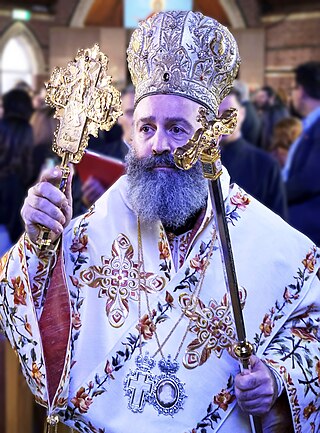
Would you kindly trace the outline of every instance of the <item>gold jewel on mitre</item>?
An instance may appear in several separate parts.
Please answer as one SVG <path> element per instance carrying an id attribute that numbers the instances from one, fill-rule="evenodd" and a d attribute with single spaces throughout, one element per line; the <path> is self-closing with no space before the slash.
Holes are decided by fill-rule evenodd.
<path id="1" fill-rule="evenodd" d="M 128 66 L 135 89 L 135 101 L 136 105 L 143 97 L 155 94 L 173 94 L 194 100 L 212 111 L 217 115 L 220 102 L 230 91 L 239 68 L 240 60 L 237 44 L 229 30 L 214 19 L 206 16 L 199 12 L 185 11 L 171 11 L 157 13 L 144 21 L 140 22 L 138 28 L 133 32 L 127 52 L 128 58 Z"/>

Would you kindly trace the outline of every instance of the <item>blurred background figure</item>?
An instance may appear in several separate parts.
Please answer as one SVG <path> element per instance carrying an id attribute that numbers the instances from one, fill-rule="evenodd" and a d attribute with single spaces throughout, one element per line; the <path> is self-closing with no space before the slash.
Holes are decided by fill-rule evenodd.
<path id="1" fill-rule="evenodd" d="M 243 81 L 239 80 L 235 80 L 234 87 L 240 96 L 241 104 L 245 111 L 245 116 L 241 127 L 241 131 L 243 138 L 255 146 L 259 146 L 259 142 L 261 131 L 261 120 L 258 114 L 255 106 L 250 98 L 250 93 L 248 84 Z"/>
<path id="2" fill-rule="evenodd" d="M 3 117 L 0 121 L 0 251 L 1 255 L 18 239 L 23 230 L 20 214 L 20 210 L 27 190 L 30 185 L 33 171 L 32 166 L 33 135 L 31 126 L 29 122 L 33 110 L 32 105 L 32 100 L 26 91 L 18 89 L 14 89 L 3 95 Z"/>
<path id="3" fill-rule="evenodd" d="M 58 157 L 52 150 L 52 145 L 54 137 L 54 133 L 58 125 L 58 120 L 53 117 L 54 113 L 54 109 L 45 104 L 44 95 L 41 91 L 33 100 L 34 111 L 30 121 L 32 126 L 34 139 L 34 145 L 32 153 L 33 170 L 32 179 L 31 178 L 32 183 L 36 182 L 42 169 L 49 165 L 58 163 Z"/>
<path id="4" fill-rule="evenodd" d="M 292 103 L 295 109 L 303 118 L 303 129 L 302 133 L 292 145 L 289 151 L 286 163 L 283 169 L 283 177 L 286 183 L 290 224 L 307 235 L 318 245 L 320 245 L 320 173 L 319 169 L 320 153 L 320 61 L 311 61 L 298 66 L 295 71 L 295 86 L 292 92 Z"/>
<path id="5" fill-rule="evenodd" d="M 131 130 L 133 118 L 134 104 L 134 87 L 130 85 L 121 91 L 122 108 L 123 114 L 119 119 L 117 124 L 109 131 L 99 131 L 98 138 L 90 137 L 89 142 L 88 149 L 104 155 L 112 157 L 124 161 L 129 148 L 129 144 L 131 139 Z M 82 185 L 79 176 L 74 176 L 73 187 L 73 204 L 74 216 L 81 214 L 97 200 L 111 185 L 105 186 L 97 179 L 92 174 Z"/>
<path id="6" fill-rule="evenodd" d="M 277 160 L 281 168 L 283 168 L 285 164 L 287 157 L 288 152 L 291 145 L 300 135 L 302 131 L 302 123 L 300 119 L 296 117 L 290 116 L 292 117 L 285 118 L 276 123 L 274 127 L 273 135 L 270 150 L 271 155 Z"/>
<path id="7" fill-rule="evenodd" d="M 231 107 L 238 109 L 238 120 L 236 128 L 233 134 L 224 136 L 221 141 L 221 159 L 223 164 L 227 169 L 231 177 L 231 181 L 236 183 L 241 187 L 283 218 L 286 219 L 287 215 L 286 201 L 284 184 L 282 180 L 280 168 L 277 162 L 268 154 L 264 151 L 255 147 L 242 137 L 241 127 L 245 116 L 245 109 L 241 104 L 240 94 L 234 88 L 222 102 L 219 109 L 220 114 Z"/>
<path id="8" fill-rule="evenodd" d="M 264 86 L 257 91 L 254 95 L 253 100 L 256 107 L 261 120 L 261 132 L 259 142 L 259 146 L 263 149 L 269 151 L 272 139 L 274 127 L 277 122 L 284 118 L 289 117 L 289 111 L 287 107 L 280 98 L 271 86 Z"/>
<path id="9" fill-rule="evenodd" d="M 133 85 L 130 85 L 121 91 L 122 107 L 123 115 L 119 117 L 118 122 L 122 129 L 122 140 L 124 145 L 125 150 L 124 152 L 124 156 L 127 154 L 129 145 L 131 140 L 131 131 L 133 119 L 134 105 L 134 98 L 135 94 Z"/>
<path id="10" fill-rule="evenodd" d="M 15 83 L 14 88 L 15 89 L 22 90 L 26 92 L 32 99 L 33 96 L 33 91 L 32 87 L 25 81 L 23 80 L 19 80 Z"/>

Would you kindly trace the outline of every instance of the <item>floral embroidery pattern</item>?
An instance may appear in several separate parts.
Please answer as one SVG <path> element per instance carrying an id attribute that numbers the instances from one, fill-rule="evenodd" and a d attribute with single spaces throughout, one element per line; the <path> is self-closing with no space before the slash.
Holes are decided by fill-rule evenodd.
<path id="1" fill-rule="evenodd" d="M 175 288 L 174 291 L 181 290 L 187 290 L 191 293 L 197 284 L 199 282 L 199 278 L 201 273 L 204 269 L 207 264 L 208 260 L 210 259 L 209 255 L 212 239 L 207 243 L 201 242 L 198 255 L 197 253 L 190 261 L 189 264 L 186 268 L 185 272 L 185 276 L 179 283 Z M 213 247 L 213 251 L 217 249 L 217 247 Z"/>
<path id="2" fill-rule="evenodd" d="M 71 405 L 68 405 L 65 411 L 61 411 L 59 414 L 66 422 L 71 421 L 74 423 L 74 427 L 80 432 L 85 433 L 89 431 L 96 432 L 104 432 L 104 429 L 97 429 L 89 422 L 85 421 L 81 415 L 88 412 L 95 398 L 107 392 L 107 386 L 110 381 L 115 379 L 116 372 L 120 370 L 131 357 L 139 346 L 139 337 L 130 333 L 125 342 L 121 343 L 123 347 L 121 350 L 116 351 L 115 356 L 112 356 L 111 360 L 107 358 L 103 373 L 96 373 L 94 378 L 85 386 L 80 387 L 70 401 Z"/>
<path id="3" fill-rule="evenodd" d="M 292 304 L 292 302 L 299 299 L 301 291 L 305 283 L 309 278 L 314 269 L 314 265 L 318 257 L 315 246 L 311 250 L 302 261 L 303 269 L 298 268 L 297 274 L 294 278 L 295 282 L 285 287 L 281 301 L 276 301 L 275 305 L 265 315 L 260 325 L 260 334 L 256 333 L 254 338 L 255 346 L 255 350 L 265 343 L 265 339 L 271 335 L 276 322 L 284 317 L 284 310 L 287 304 Z"/>
<path id="4" fill-rule="evenodd" d="M 227 201 L 226 208 L 226 221 L 231 224 L 234 225 L 236 224 L 234 223 L 240 219 L 240 214 L 239 216 L 238 210 L 243 211 L 245 211 L 247 207 L 250 203 L 250 197 L 239 188 L 237 192 L 232 196 L 230 198 L 229 204 Z"/>
<path id="5" fill-rule="evenodd" d="M 231 354 L 232 345 L 236 340 L 236 336 L 230 306 L 227 295 L 224 296 L 220 304 L 211 299 L 207 307 L 199 298 L 195 309 L 192 303 L 192 299 L 190 295 L 186 294 L 181 294 L 179 298 L 179 302 L 187 317 L 191 319 L 193 323 L 189 329 L 198 336 L 192 341 L 188 345 L 184 356 L 183 363 L 187 368 L 195 368 L 205 363 L 213 351 L 219 359 L 225 349 Z M 245 288 L 240 287 L 239 292 L 242 308 L 244 308 L 247 295 Z M 196 350 L 203 346 L 201 353 Z"/>
<path id="6" fill-rule="evenodd" d="M 310 303 L 307 308 L 286 325 L 273 339 L 265 351 L 265 355 L 272 354 L 272 359 L 267 359 L 268 363 L 279 370 L 286 384 L 288 395 L 290 399 L 296 431 L 301 431 L 301 418 L 308 421 L 312 432 L 315 426 L 319 425 L 320 385 L 320 331 L 319 326 L 320 320 L 319 307 Z M 302 288 L 314 270 L 315 261 L 318 256 L 315 248 L 312 248 L 302 261 L 303 269 L 299 268 L 295 280 L 295 284 L 290 284 L 285 288 L 281 302 L 277 302 L 264 317 L 260 327 L 261 333 L 255 336 L 256 347 L 265 343 L 266 339 L 270 337 L 276 324 L 285 314 L 285 307 L 299 299 Z M 298 400 L 297 385 L 304 388 L 304 397 L 309 396 L 308 404 L 302 408 Z M 291 364 L 292 373 L 298 369 L 301 373 L 295 385 L 284 364 Z M 309 347 L 311 343 L 318 343 L 318 354 L 312 353 Z"/>
<path id="7" fill-rule="evenodd" d="M 171 270 L 170 249 L 169 244 L 168 244 L 166 235 L 165 235 L 163 227 L 161 227 L 160 232 L 160 238 L 158 242 L 159 255 L 159 259 L 163 261 L 160 262 L 160 270 L 164 273 L 166 278 L 167 278 L 169 282 L 171 278 L 170 274 Z"/>
<path id="8" fill-rule="evenodd" d="M 176 264 L 177 268 L 179 268 L 183 266 L 188 249 L 189 246 L 191 241 L 192 235 L 193 230 L 189 230 L 189 231 L 180 235 L 176 235 L 172 233 L 167 233 L 167 235 L 171 251 L 175 254 L 176 254 L 178 259 Z"/>
<path id="9" fill-rule="evenodd" d="M 71 314 L 72 335 L 70 347 L 71 349 L 71 354 L 73 361 L 71 369 L 75 362 L 73 355 L 75 347 L 75 343 L 79 338 L 81 326 L 82 327 L 80 310 L 84 301 L 84 298 L 81 293 L 83 285 L 75 275 L 87 262 L 90 259 L 86 253 L 87 251 L 88 237 L 87 233 L 88 225 L 88 218 L 94 214 L 94 207 L 93 205 L 80 221 L 78 226 L 74 227 L 74 236 L 70 248 L 70 258 L 73 265 L 73 275 L 68 275 L 72 284 L 69 291 L 70 295 L 72 316 Z"/>
<path id="10" fill-rule="evenodd" d="M 0 289 L 0 297 L 1 301 L 0 306 L 0 317 L 1 321 L 6 320 L 4 328 L 9 339 L 19 355 L 21 365 L 27 381 L 32 390 L 39 395 L 43 395 L 45 385 L 43 380 L 44 376 L 40 369 L 43 367 L 43 360 L 41 356 L 37 354 L 35 349 L 38 344 L 33 338 L 32 328 L 29 320 L 27 314 L 21 312 L 21 307 L 25 313 L 25 307 L 27 304 L 27 293 L 24 281 L 20 276 L 12 277 L 8 280 L 4 275 L 1 280 Z M 22 257 L 20 253 L 23 249 L 23 241 L 20 241 L 19 247 L 19 257 L 22 261 Z M 26 354 L 25 348 L 29 346 L 29 350 Z M 8 255 L 6 259 L 10 260 Z M 21 266 L 24 266 L 21 261 Z M 4 271 L 4 267 L 1 269 Z"/>
<path id="11" fill-rule="evenodd" d="M 43 307 L 46 297 L 47 290 L 49 282 L 48 275 L 49 262 L 52 261 L 52 257 L 50 256 L 44 251 L 39 254 L 38 259 L 37 267 L 33 276 L 32 280 L 30 281 L 31 287 L 31 291 L 34 304 L 36 309 L 42 307 Z M 29 240 L 26 235 L 24 244 L 26 252 L 36 256 L 36 251 L 35 247 Z M 19 248 L 19 255 L 21 262 L 23 259 L 23 250 Z M 26 278 L 28 278 L 26 273 Z M 28 255 L 27 260 L 28 262 Z"/>
<path id="12" fill-rule="evenodd" d="M 153 321 L 153 318 L 156 313 L 154 312 L 153 316 L 151 319 L 148 314 L 143 315 L 138 324 L 136 328 L 144 339 L 147 340 L 152 339 L 153 336 L 156 329 L 156 327 Z"/>
<path id="13" fill-rule="evenodd" d="M 152 339 L 155 332 L 157 328 L 157 324 L 163 322 L 169 318 L 167 313 L 169 309 L 170 312 L 174 306 L 174 299 L 172 295 L 166 290 L 165 299 L 165 303 L 163 304 L 159 301 L 157 305 L 157 310 L 153 309 L 151 313 L 152 317 L 150 319 L 149 314 L 143 315 L 138 324 L 136 328 L 139 332 L 144 340 L 148 340 Z"/>
<path id="14" fill-rule="evenodd" d="M 102 255 L 101 262 L 101 266 L 91 266 L 80 273 L 81 280 L 87 285 L 94 288 L 100 287 L 99 297 L 107 297 L 106 311 L 109 322 L 112 326 L 117 328 L 123 325 L 129 313 L 129 300 L 138 301 L 139 284 L 141 289 L 150 292 L 162 291 L 165 283 L 163 278 L 149 272 L 139 273 L 139 263 L 133 261 L 134 251 L 133 247 L 128 238 L 123 234 L 119 234 L 112 246 L 112 257 L 108 258 Z"/>
<path id="15" fill-rule="evenodd" d="M 83 217 L 80 222 L 79 225 L 74 228 L 74 234 L 70 248 L 70 258 L 73 263 L 73 271 L 74 275 L 88 260 L 90 258 L 84 253 L 87 251 L 88 237 L 86 233 L 88 228 L 88 224 L 87 218 L 92 215 L 93 209 Z"/>
<path id="16" fill-rule="evenodd" d="M 232 375 L 230 375 L 228 381 L 226 388 L 222 389 L 219 393 L 214 396 L 207 409 L 207 413 L 198 423 L 196 427 L 192 429 L 191 433 L 206 433 L 208 427 L 210 430 L 214 430 L 216 425 L 221 418 L 220 411 L 227 411 L 230 405 L 235 402 L 236 398 L 234 394 L 234 380 Z"/>

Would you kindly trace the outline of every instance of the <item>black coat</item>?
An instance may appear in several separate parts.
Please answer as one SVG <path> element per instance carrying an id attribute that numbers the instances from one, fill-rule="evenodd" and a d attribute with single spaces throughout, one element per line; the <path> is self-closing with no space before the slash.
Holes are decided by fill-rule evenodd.
<path id="1" fill-rule="evenodd" d="M 286 184 L 289 214 L 289 223 L 294 227 L 308 236 L 318 245 L 320 245 L 320 119 L 315 123 L 301 136 L 301 140 L 293 157 Z"/>
<path id="2" fill-rule="evenodd" d="M 222 163 L 227 169 L 231 178 L 231 182 L 235 182 L 247 192 L 253 196 L 270 209 L 285 219 L 287 218 L 287 208 L 286 203 L 285 188 L 283 183 L 279 164 L 266 152 L 252 145 L 243 138 L 242 138 L 226 144 L 222 144 L 221 155 Z"/>

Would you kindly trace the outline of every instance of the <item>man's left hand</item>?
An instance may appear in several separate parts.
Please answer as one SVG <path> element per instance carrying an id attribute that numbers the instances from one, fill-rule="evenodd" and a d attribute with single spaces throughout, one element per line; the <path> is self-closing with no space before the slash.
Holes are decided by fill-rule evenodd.
<path id="1" fill-rule="evenodd" d="M 276 381 L 271 371 L 259 358 L 252 354 L 250 360 L 251 370 L 245 370 L 235 376 L 235 394 L 239 405 L 242 410 L 247 413 L 260 416 L 268 413 L 276 400 L 278 391 L 277 388 Z"/>

